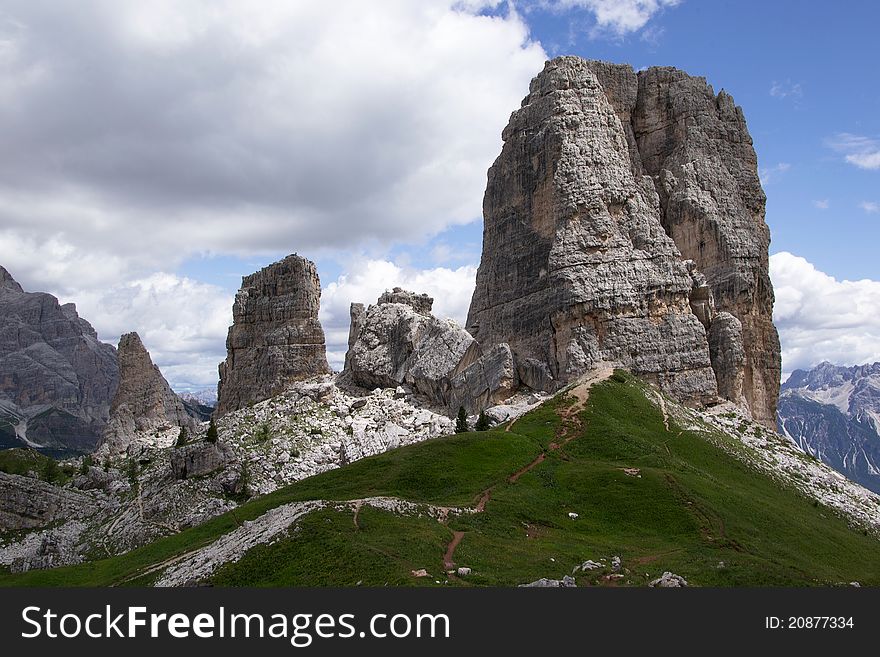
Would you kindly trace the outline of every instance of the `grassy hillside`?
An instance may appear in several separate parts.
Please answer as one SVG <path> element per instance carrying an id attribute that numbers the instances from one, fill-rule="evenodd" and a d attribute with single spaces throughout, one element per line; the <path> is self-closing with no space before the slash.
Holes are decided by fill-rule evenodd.
<path id="1" fill-rule="evenodd" d="M 75 469 L 67 465 L 59 465 L 55 459 L 30 448 L 14 448 L 10 449 L 0 450 L 0 472 L 25 476 L 34 475 L 50 483 L 63 484 L 75 473 Z"/>
<path id="2" fill-rule="evenodd" d="M 584 411 L 573 413 L 571 397 L 560 397 L 518 420 L 509 430 L 457 435 L 399 449 L 296 483 L 192 529 L 115 558 L 49 571 L 0 575 L 0 585 L 95 585 L 152 583 L 163 569 L 155 566 L 208 543 L 271 508 L 291 501 L 312 499 L 345 500 L 383 494 L 437 505 L 472 506 L 489 493 L 483 512 L 451 517 L 446 525 L 426 517 L 401 516 L 364 506 L 360 511 L 324 509 L 308 515 L 283 539 L 252 549 L 240 561 L 222 566 L 210 579 L 216 585 L 433 585 L 447 580 L 443 559 L 454 532 L 464 532 L 452 560 L 474 571 L 466 578 L 449 577 L 449 585 L 515 585 L 543 577 L 561 578 L 584 560 L 623 559 L 622 577 L 610 578 L 610 567 L 576 575 L 579 585 L 641 585 L 669 569 L 699 586 L 838 584 L 853 581 L 880 586 L 880 551 L 877 539 L 851 528 L 829 510 L 761 476 L 701 438 L 671 423 L 667 431 L 660 411 L 646 399 L 641 383 L 621 373 L 592 389 Z M 424 567 L 432 577 L 416 578 L 409 573 Z"/>

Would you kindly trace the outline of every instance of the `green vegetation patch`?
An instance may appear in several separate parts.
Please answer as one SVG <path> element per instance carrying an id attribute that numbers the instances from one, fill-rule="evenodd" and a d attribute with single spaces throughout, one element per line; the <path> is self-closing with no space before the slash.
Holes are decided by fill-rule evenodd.
<path id="1" fill-rule="evenodd" d="M 212 577 L 212 584 L 224 586 L 310 586 L 318 581 L 327 586 L 435 585 L 436 579 L 445 580 L 447 575 L 438 565 L 451 535 L 449 530 L 432 518 L 401 516 L 364 506 L 358 511 L 356 524 L 354 512 L 326 509 L 307 515 L 290 535 L 271 544 L 258 546 L 248 552 L 240 561 L 224 565 Z M 429 577 L 415 577 L 412 572 L 427 568 Z"/>
<path id="2" fill-rule="evenodd" d="M 880 585 L 880 551 L 877 540 L 851 528 L 830 510 L 772 481 L 671 420 L 667 429 L 661 412 L 651 401 L 657 394 L 627 374 L 618 371 L 611 379 L 592 388 L 586 407 L 575 416 L 571 397 L 560 396 L 513 423 L 509 432 L 494 430 L 440 438 L 375 456 L 300 482 L 242 505 L 235 511 L 122 556 L 68 568 L 17 575 L 0 574 L 0 584 L 83 585 L 150 583 L 164 561 L 206 544 L 269 509 L 292 501 L 312 499 L 347 500 L 372 496 L 392 496 L 435 505 L 474 506 L 481 497 L 487 499 L 484 512 L 451 516 L 446 524 L 425 516 L 397 515 L 363 506 L 355 523 L 353 511 L 327 509 L 307 515 L 283 538 L 251 550 L 238 562 L 222 566 L 211 579 L 217 585 L 434 585 L 435 580 L 453 586 L 488 585 L 512 586 L 542 577 L 562 578 L 588 559 L 601 563 L 600 569 L 574 572 L 579 585 L 621 586 L 642 585 L 669 569 L 697 586 L 834 585 L 857 581 L 865 585 Z M 451 557 L 456 565 L 473 569 L 469 576 L 446 575 L 443 559 L 455 531 L 464 536 Z M 423 567 L 432 577 L 416 579 L 411 572 Z M 614 555 L 623 560 L 617 573 L 610 564 Z"/>
<path id="3" fill-rule="evenodd" d="M 55 484 L 62 485 L 75 473 L 75 469 L 69 466 L 62 466 L 54 459 L 35 450 L 27 448 L 14 448 L 0 451 L 0 471 L 10 474 L 26 476 L 32 473 L 42 480 Z"/>

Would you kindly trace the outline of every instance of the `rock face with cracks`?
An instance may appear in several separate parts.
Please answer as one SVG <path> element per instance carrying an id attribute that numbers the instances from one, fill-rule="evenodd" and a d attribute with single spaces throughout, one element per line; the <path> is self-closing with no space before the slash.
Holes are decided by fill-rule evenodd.
<path id="1" fill-rule="evenodd" d="M 43 447 L 62 450 L 91 451 L 99 441 L 109 416 L 110 405 L 119 377 L 114 347 L 99 341 L 95 329 L 78 315 L 74 303 L 60 304 L 52 294 L 25 292 L 4 267 L 0 267 L 0 447 Z"/>
<path id="2" fill-rule="evenodd" d="M 187 411 L 182 400 L 172 390 L 157 366 L 152 361 L 138 334 L 133 332 L 122 336 L 117 351 L 120 376 L 120 381 L 112 402 L 109 422 L 105 430 L 102 443 L 98 451 L 102 455 L 124 453 L 134 442 L 155 446 L 169 446 L 179 437 L 182 428 L 188 435 L 192 435 L 198 430 L 198 423 Z"/>
<path id="3" fill-rule="evenodd" d="M 507 343 L 513 352 L 520 380 L 535 388 L 553 389 L 604 362 L 616 362 L 658 385 L 675 398 L 697 406 L 714 400 L 719 392 L 746 407 L 759 422 L 773 423 L 780 368 L 779 343 L 772 321 L 773 292 L 767 273 L 769 234 L 764 218 L 764 198 L 757 175 L 756 159 L 741 111 L 723 90 L 717 97 L 706 82 L 670 68 L 654 68 L 636 74 L 631 67 L 565 57 L 549 61 L 503 132 L 504 150 L 489 171 L 484 204 L 483 253 L 467 321 L 469 332 L 483 345 Z M 708 343 L 716 313 L 724 312 L 741 322 L 738 334 L 725 314 L 726 328 L 716 330 L 713 350 Z"/>
<path id="4" fill-rule="evenodd" d="M 433 299 L 423 294 L 417 294 L 397 288 L 381 295 L 376 303 L 365 310 L 359 303 L 352 306 L 352 325 L 346 362 L 346 370 L 354 384 L 367 389 L 406 386 L 426 398 L 434 405 L 454 410 L 463 405 L 468 412 L 476 412 L 510 397 L 517 389 L 518 384 L 511 354 L 506 345 L 498 345 L 484 353 L 481 347 L 467 331 L 450 319 L 441 320 L 431 314 Z"/>
<path id="5" fill-rule="evenodd" d="M 220 377 L 217 410 L 219 416 L 280 394 L 293 382 L 331 372 L 326 357 L 324 332 L 318 318 L 320 299 L 320 282 L 314 263 L 294 254 L 243 279 L 233 307 L 233 323 L 227 336 L 227 358 L 219 367 Z"/>

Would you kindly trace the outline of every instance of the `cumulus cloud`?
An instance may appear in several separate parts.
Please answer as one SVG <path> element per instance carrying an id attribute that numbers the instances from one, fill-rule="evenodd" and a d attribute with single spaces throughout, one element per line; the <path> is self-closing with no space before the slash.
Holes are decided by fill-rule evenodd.
<path id="1" fill-rule="evenodd" d="M 131 277 L 172 268 L 191 253 L 264 254 L 280 250 L 306 252 L 425 238 L 452 224 L 469 222 L 479 217 L 486 170 L 500 149 L 500 132 L 546 58 L 515 11 L 486 13 L 498 0 L 389 0 L 378 3 L 344 0 L 335 3 L 271 1 L 114 2 L 40 3 L 11 0 L 0 11 L 0 144 L 7 155 L 0 164 L 0 221 L 11 239 L 69 257 L 82 253 L 122 259 Z M 70 283 L 70 277 L 54 277 L 55 284 Z M 89 273 L 72 271 L 74 282 Z"/>
<path id="2" fill-rule="evenodd" d="M 832 138 L 826 140 L 826 145 L 837 152 L 843 154 L 845 161 L 859 168 L 871 170 L 880 169 L 880 140 L 849 133 L 839 133 Z"/>
<path id="3" fill-rule="evenodd" d="M 799 368 L 809 368 L 824 360 L 837 364 L 852 365 L 880 361 L 880 315 L 877 311 L 880 306 L 880 281 L 866 279 L 857 281 L 839 280 L 820 271 L 805 259 L 786 252 L 780 252 L 770 257 L 770 269 L 776 297 L 774 320 L 779 330 L 782 344 L 783 368 L 787 373 Z"/>
<path id="4" fill-rule="evenodd" d="M 829 199 L 818 199 L 813 201 L 813 205 L 820 210 L 825 210 L 829 209 L 830 205 Z"/>
<path id="5" fill-rule="evenodd" d="M 762 185 L 768 185 L 777 180 L 791 168 L 790 163 L 780 162 L 773 166 L 769 167 L 763 167 L 759 168 L 759 177 Z"/>
<path id="6" fill-rule="evenodd" d="M 876 213 L 880 212 L 880 204 L 873 202 L 867 201 L 863 201 L 858 205 L 861 209 L 868 213 Z"/>
<path id="7" fill-rule="evenodd" d="M 595 22 L 594 34 L 607 33 L 620 36 L 641 30 L 652 18 L 664 9 L 674 7 L 681 4 L 681 0 L 549 0 L 546 5 L 562 10 L 580 9 L 588 11 L 593 15 Z M 660 37 L 660 32 L 654 32 L 652 37 Z"/>
<path id="8" fill-rule="evenodd" d="M 99 290 L 83 290 L 67 300 L 76 302 L 79 314 L 93 323 L 100 337 L 115 344 L 122 333 L 138 331 L 153 360 L 176 391 L 197 390 L 216 385 L 218 363 L 225 358 L 225 341 L 227 329 L 231 323 L 233 297 L 217 287 L 167 273 L 156 273 L 147 277 Z"/>
<path id="9" fill-rule="evenodd" d="M 170 273 L 189 258 L 209 254 L 259 258 L 291 252 L 339 260 L 363 251 L 382 258 L 394 244 L 420 243 L 449 227 L 479 218 L 487 170 L 501 148 L 500 132 L 547 57 L 515 10 L 496 0 L 340 0 L 336 2 L 215 0 L 124 2 L 100 0 L 53 4 L 9 0 L 0 7 L 0 191 L 0 260 L 27 289 L 48 291 L 75 303 L 103 338 L 114 343 L 120 333 L 137 329 L 166 376 L 179 388 L 214 384 L 233 302 L 227 291 Z M 437 294 L 437 309 L 463 320 L 464 310 L 451 301 L 473 272 L 461 269 L 382 270 L 388 285 L 403 284 Z M 382 290 L 374 267 L 362 278 L 350 274 L 327 293 L 331 303 L 348 295 L 370 302 Z M 347 329 L 347 299 L 344 313 L 334 310 L 329 330 Z"/>
<path id="10" fill-rule="evenodd" d="M 341 369 L 347 347 L 350 319 L 350 303 L 355 302 L 367 304 L 375 303 L 381 293 L 394 287 L 401 287 L 415 292 L 428 294 L 434 298 L 433 314 L 442 318 L 452 318 L 463 326 L 475 284 L 476 266 L 466 265 L 453 269 L 442 267 L 430 269 L 412 269 L 386 260 L 368 259 L 357 263 L 322 289 L 320 318 L 325 331 L 329 360 L 334 369 Z"/>

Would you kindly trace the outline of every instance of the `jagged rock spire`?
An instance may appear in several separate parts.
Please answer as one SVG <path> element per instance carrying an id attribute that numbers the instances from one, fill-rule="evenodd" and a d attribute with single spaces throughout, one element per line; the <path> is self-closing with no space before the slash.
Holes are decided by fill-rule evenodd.
<path id="1" fill-rule="evenodd" d="M 227 358 L 219 367 L 219 377 L 217 414 L 221 415 L 281 393 L 292 382 L 331 371 L 326 358 L 325 336 L 318 318 L 321 291 L 319 278 L 313 262 L 294 254 L 244 278 L 233 307 L 233 323 L 227 336 Z"/>

